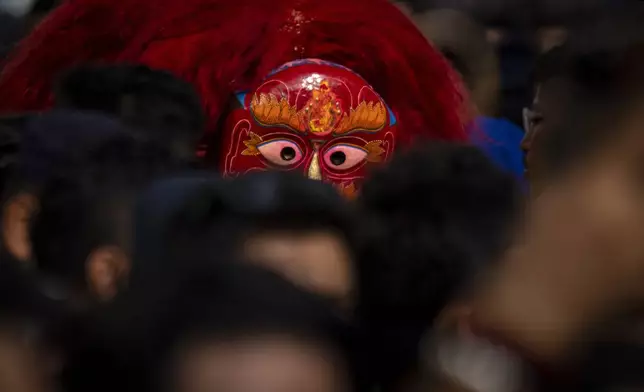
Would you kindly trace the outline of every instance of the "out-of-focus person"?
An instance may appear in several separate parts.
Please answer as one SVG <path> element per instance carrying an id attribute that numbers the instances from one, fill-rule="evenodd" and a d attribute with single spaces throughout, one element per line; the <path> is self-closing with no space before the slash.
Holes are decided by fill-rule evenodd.
<path id="1" fill-rule="evenodd" d="M 644 37 L 641 33 L 641 8 L 635 8 L 590 30 L 578 45 L 571 39 L 571 62 L 567 64 L 576 99 L 561 127 L 548 134 L 543 143 L 557 142 L 567 153 L 557 156 L 563 160 L 556 173 L 531 206 L 525 228 L 499 268 L 477 292 L 473 313 L 466 321 L 467 328 L 454 328 L 449 334 L 434 336 L 433 345 L 428 345 L 428 364 L 445 384 L 433 388 L 440 391 L 504 391 L 515 390 L 528 380 L 538 380 L 544 383 L 540 390 L 573 389 L 577 382 L 595 377 L 577 366 L 594 340 L 624 333 L 623 322 L 630 319 L 632 327 L 637 328 L 644 302 L 644 250 L 641 239 L 644 234 L 644 211 L 641 169 L 644 157 L 644 135 L 642 131 L 644 96 Z M 620 35 L 604 34 L 606 26 Z M 619 362 L 623 357 L 615 356 L 612 361 Z"/>
<path id="2" fill-rule="evenodd" d="M 208 179 L 170 180 L 152 188 L 142 201 L 137 230 L 141 244 L 140 271 L 134 270 L 131 284 L 136 285 L 139 279 L 148 280 L 148 275 L 160 270 L 165 261 L 172 263 L 184 257 L 216 264 L 221 256 L 228 255 L 274 270 L 299 286 L 324 297 L 343 309 L 351 309 L 355 302 L 356 289 L 355 260 L 357 251 L 356 214 L 351 205 L 329 185 L 293 174 L 294 173 L 260 173 L 226 181 Z M 203 252 L 204 247 L 212 249 L 208 256 L 187 257 L 195 252 Z M 159 208 L 159 199 L 170 199 L 169 206 Z M 158 217 L 164 215 L 165 219 L 160 221 Z"/>
<path id="3" fill-rule="evenodd" d="M 523 133 L 521 129 L 506 119 L 498 118 L 501 99 L 501 75 L 499 61 L 494 45 L 488 41 L 486 29 L 470 16 L 462 12 L 450 9 L 437 9 L 414 15 L 414 19 L 422 32 L 445 56 L 462 78 L 472 100 L 472 109 L 477 115 L 475 123 L 470 132 L 470 137 L 473 142 L 485 151 L 488 156 L 504 169 L 511 173 L 518 179 L 522 179 L 524 170 L 521 151 L 519 146 Z"/>
<path id="4" fill-rule="evenodd" d="M 577 163 L 564 177 L 544 190 L 531 209 L 531 217 L 522 240 L 508 255 L 492 278 L 476 292 L 473 311 L 448 334 L 434 336 L 434 345 L 426 347 L 429 366 L 448 383 L 433 390 L 448 391 L 485 391 L 492 385 L 494 390 L 512 390 L 528 380 L 538 380 L 546 385 L 541 390 L 553 390 L 557 386 L 570 390 L 580 383 L 597 377 L 600 381 L 609 369 L 595 369 L 596 374 L 583 374 L 583 358 L 596 339 L 615 338 L 615 332 L 626 338 L 625 328 L 614 322 L 630 320 L 630 327 L 637 329 L 644 297 L 641 282 L 644 276 L 644 250 L 641 245 L 644 217 L 639 169 L 642 163 L 641 103 L 611 128 L 615 132 L 610 143 Z M 616 355 L 611 362 L 618 362 L 627 358 Z M 627 380 L 612 380 L 617 385 Z M 634 348 L 638 341 L 634 339 L 630 343 Z"/>
<path id="5" fill-rule="evenodd" d="M 122 64 L 117 65 L 95 64 L 85 64 L 69 70 L 59 77 L 56 84 L 54 99 L 57 111 L 68 112 L 77 111 L 103 113 L 107 116 L 112 116 L 125 125 L 130 133 L 155 142 L 168 148 L 177 159 L 189 161 L 194 165 L 200 160 L 197 154 L 198 143 L 203 133 L 204 117 L 199 98 L 191 85 L 168 72 L 151 69 L 145 66 Z M 0 192 L 5 193 L 5 188 L 15 181 L 11 172 L 20 166 L 21 140 L 26 144 L 39 143 L 31 140 L 27 127 L 39 113 L 17 113 L 0 117 Z M 69 138 L 65 131 L 48 130 L 46 138 L 51 138 L 50 144 L 55 145 L 56 132 L 60 132 L 61 141 Z M 85 133 L 88 138 L 96 131 L 89 130 Z"/>
<path id="6" fill-rule="evenodd" d="M 185 169 L 181 161 L 174 160 L 169 151 L 151 142 L 141 141 L 130 135 L 124 134 L 89 149 L 85 158 L 78 161 L 78 166 L 50 178 L 39 194 L 37 212 L 31 220 L 29 235 L 33 251 L 33 260 L 37 274 L 42 277 L 46 286 L 54 295 L 63 297 L 75 310 L 90 310 L 93 305 L 111 301 L 127 285 L 129 274 L 133 264 L 132 251 L 134 240 L 134 211 L 138 195 L 150 183 L 160 177 Z"/>
<path id="7" fill-rule="evenodd" d="M 544 129 L 560 129 L 567 116 L 571 115 L 568 108 L 574 104 L 572 83 L 566 74 L 567 48 L 562 46 L 557 46 L 542 54 L 538 59 L 535 72 L 535 96 L 531 107 L 524 109 L 524 122 L 525 134 L 521 143 L 526 170 L 525 174 L 528 179 L 532 195 L 538 195 L 546 182 L 551 178 L 554 164 L 548 156 L 555 156 L 554 152 L 548 153 L 545 149 L 538 146 L 539 140 L 543 138 Z M 548 149 L 554 149 L 559 147 L 551 144 Z"/>
<path id="8" fill-rule="evenodd" d="M 7 252 L 13 258 L 19 261 L 28 262 L 32 256 L 32 251 L 29 230 L 30 222 L 39 207 L 39 195 L 46 182 L 53 177 L 74 168 L 83 157 L 97 145 L 123 132 L 123 128 L 117 120 L 102 115 L 64 111 L 56 111 L 38 116 L 17 117 L 8 126 L 16 141 L 12 143 L 16 159 L 7 170 L 7 180 L 3 195 L 2 226 L 2 240 L 3 252 Z"/>
<path id="9" fill-rule="evenodd" d="M 370 234 L 359 259 L 359 300 L 358 313 L 365 323 L 373 351 L 369 356 L 372 360 L 370 372 L 379 388 L 388 391 L 404 390 L 418 380 L 418 346 L 426 330 L 446 319 L 450 319 L 469 306 L 466 292 L 500 257 L 511 243 L 515 222 L 519 215 L 521 195 L 513 177 L 499 169 L 476 147 L 437 143 L 419 146 L 412 150 L 402 152 L 388 165 L 375 172 L 366 183 L 359 201 L 366 213 L 367 227 Z"/>
<path id="10" fill-rule="evenodd" d="M 201 268 L 184 270 L 176 269 L 172 279 L 164 281 L 151 276 L 146 287 L 132 288 L 121 312 L 116 315 L 114 326 L 106 335 L 116 340 L 100 339 L 95 342 L 100 350 L 79 359 L 73 372 L 80 372 L 71 381 L 86 381 L 85 388 L 95 391 L 160 391 L 178 392 L 229 391 L 251 391 L 256 392 L 289 391 L 346 392 L 353 390 L 355 383 L 355 353 L 352 347 L 355 342 L 352 329 L 325 301 L 299 289 L 273 272 L 237 261 L 221 259 L 218 265 L 197 262 L 188 264 Z M 67 385 L 70 392 L 85 390 L 80 383 Z M 86 378 L 88 365 L 95 370 L 94 378 Z M 205 256 L 213 250 L 202 244 L 201 253 Z"/>
<path id="11" fill-rule="evenodd" d="M 58 80 L 55 96 L 56 106 L 63 109 L 102 112 L 120 119 L 123 123 L 147 139 L 153 140 L 169 148 L 177 158 L 185 160 L 196 160 L 197 147 L 204 130 L 205 120 L 200 99 L 192 85 L 165 71 L 156 70 L 140 65 L 116 64 L 118 65 L 87 65 L 79 66 L 68 71 Z"/>

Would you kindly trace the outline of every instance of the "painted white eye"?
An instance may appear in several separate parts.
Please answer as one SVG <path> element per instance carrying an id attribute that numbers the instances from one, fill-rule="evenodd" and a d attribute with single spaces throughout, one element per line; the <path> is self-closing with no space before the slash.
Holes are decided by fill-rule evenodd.
<path id="1" fill-rule="evenodd" d="M 340 171 L 350 169 L 356 166 L 360 163 L 364 161 L 367 156 L 367 151 L 364 149 L 357 146 L 345 144 L 339 144 L 328 149 L 324 154 L 323 158 L 327 167 Z"/>
<path id="2" fill-rule="evenodd" d="M 295 142 L 285 139 L 274 139 L 258 144 L 257 147 L 263 157 L 273 164 L 280 166 L 289 166 L 294 165 L 302 160 L 303 156 L 302 150 L 300 148 Z"/>

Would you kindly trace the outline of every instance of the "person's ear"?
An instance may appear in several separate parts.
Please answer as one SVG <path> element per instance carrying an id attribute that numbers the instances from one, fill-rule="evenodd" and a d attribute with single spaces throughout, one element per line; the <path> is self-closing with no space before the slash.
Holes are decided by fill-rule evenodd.
<path id="1" fill-rule="evenodd" d="M 130 260 L 126 253 L 119 247 L 115 246 L 105 246 L 94 250 L 89 256 L 86 262 L 86 279 L 88 283 L 90 292 L 100 301 L 104 302 L 109 301 L 117 295 L 119 289 L 128 278 L 130 269 Z"/>
<path id="2" fill-rule="evenodd" d="M 39 208 L 39 204 L 38 200 L 33 194 L 27 193 L 19 193 L 8 200 L 4 205 L 2 223 L 2 235 L 3 241 L 9 253 L 13 255 L 18 261 L 26 262 L 30 260 L 32 256 L 31 241 L 29 234 L 30 221 Z"/>

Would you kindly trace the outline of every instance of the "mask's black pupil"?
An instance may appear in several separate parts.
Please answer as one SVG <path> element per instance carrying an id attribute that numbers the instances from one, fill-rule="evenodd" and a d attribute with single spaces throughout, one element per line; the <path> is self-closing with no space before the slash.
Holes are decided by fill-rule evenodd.
<path id="1" fill-rule="evenodd" d="M 339 166 L 343 164 L 346 160 L 346 156 L 344 152 L 340 151 L 335 151 L 337 152 L 332 153 L 330 157 L 330 159 L 331 163 L 337 166 Z"/>
<path id="2" fill-rule="evenodd" d="M 282 159 L 286 161 L 290 161 L 294 159 L 296 155 L 296 151 L 291 147 L 284 147 L 281 151 L 280 155 Z"/>

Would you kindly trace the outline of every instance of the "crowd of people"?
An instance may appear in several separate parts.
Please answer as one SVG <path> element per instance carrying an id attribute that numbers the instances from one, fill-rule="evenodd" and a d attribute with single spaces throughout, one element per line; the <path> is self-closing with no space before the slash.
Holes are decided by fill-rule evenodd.
<path id="1" fill-rule="evenodd" d="M 644 4 L 636 1 L 589 13 L 551 40 L 533 43 L 539 55 L 528 71 L 532 103 L 518 112 L 507 87 L 507 61 L 499 57 L 499 36 L 472 15 L 453 9 L 417 10 L 385 0 L 120 0 L 64 0 L 39 3 L 0 44 L 0 392 L 403 392 L 626 391 L 644 389 L 644 202 L 644 73 Z M 11 5 L 14 23 L 21 2 Z"/>

